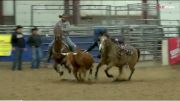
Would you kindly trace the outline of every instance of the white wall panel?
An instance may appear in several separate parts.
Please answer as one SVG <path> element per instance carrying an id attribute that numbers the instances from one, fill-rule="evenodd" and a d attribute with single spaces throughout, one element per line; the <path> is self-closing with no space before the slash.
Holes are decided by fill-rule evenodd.
<path id="1" fill-rule="evenodd" d="M 176 20 L 180 20 L 180 1 L 175 0 L 177 1 L 172 0 L 174 1 L 169 1 L 161 0 L 160 3 L 160 13 L 161 11 L 160 16 L 161 19 Z M 169 21 L 170 22 L 166 21 L 167 22 L 162 21 L 161 24 L 166 25 L 178 25 L 178 23 L 174 21 L 175 22 Z"/>
<path id="2" fill-rule="evenodd" d="M 3 0 L 3 15 L 6 16 L 13 16 L 14 15 L 14 11 L 13 8 L 14 10 L 13 1 L 11 0 Z"/>
<path id="3" fill-rule="evenodd" d="M 26 1 L 22 1 L 18 0 L 20 1 L 16 1 L 16 23 L 19 25 L 30 25 L 31 23 L 31 5 L 62 5 L 64 4 L 63 1 L 59 0 L 60 1 L 42 1 L 44 0 L 40 1 L 34 1 L 36 0 L 28 1 L 30 0 Z M 33 21 L 37 23 L 35 24 L 42 25 L 46 24 L 51 25 L 52 25 L 52 23 L 50 24 L 48 23 L 52 20 L 57 18 L 59 14 L 63 13 L 58 11 L 59 10 L 54 11 L 50 11 L 38 10 L 39 11 L 35 11 L 34 14 L 34 20 L 36 21 Z M 53 13 L 54 14 L 50 16 L 52 17 L 47 16 Z M 48 17 L 48 21 L 47 19 Z"/>
<path id="4" fill-rule="evenodd" d="M 45 1 L 41 0 L 41 1 L 36 0 L 28 1 L 30 0 L 25 1 L 17 0 L 16 3 L 16 21 L 18 25 L 30 25 L 31 23 L 31 5 L 64 5 L 63 0 L 55 1 Z M 63 11 L 57 10 L 45 10 L 47 11 L 37 10 L 39 11 L 34 11 L 34 21 L 33 21 L 35 25 L 54 25 L 55 21 L 56 23 L 58 19 L 58 15 L 63 13 Z M 110 1 L 104 0 L 86 0 L 82 0 L 80 3 L 80 5 L 103 5 L 120 6 L 126 6 L 128 4 L 141 3 L 141 0 L 130 0 L 120 1 L 121 0 L 114 1 L 108 0 Z M 107 15 L 107 12 L 104 10 L 82 10 L 81 13 L 81 15 Z M 138 15 L 142 13 L 139 11 L 131 11 L 130 14 L 134 15 Z M 122 12 L 118 12 L 118 15 L 123 15 L 128 13 L 126 12 L 120 11 Z"/>

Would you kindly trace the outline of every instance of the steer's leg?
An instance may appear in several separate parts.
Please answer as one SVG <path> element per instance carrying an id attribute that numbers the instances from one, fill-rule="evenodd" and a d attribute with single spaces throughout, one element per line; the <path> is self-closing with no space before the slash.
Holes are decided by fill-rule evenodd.
<path id="1" fill-rule="evenodd" d="M 101 61 L 96 68 L 95 77 L 96 81 L 98 77 L 98 73 L 99 69 L 103 64 Z"/>

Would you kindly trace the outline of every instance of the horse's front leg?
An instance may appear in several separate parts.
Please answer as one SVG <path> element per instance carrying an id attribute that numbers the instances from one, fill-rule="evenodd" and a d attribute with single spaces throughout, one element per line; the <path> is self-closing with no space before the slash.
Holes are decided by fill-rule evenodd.
<path id="1" fill-rule="evenodd" d="M 71 66 L 67 64 L 65 59 L 63 59 L 61 63 L 61 65 L 63 65 L 68 71 L 70 75 L 71 72 Z"/>
<path id="2" fill-rule="evenodd" d="M 117 78 L 116 77 L 115 81 L 126 81 L 123 77 L 122 79 L 123 69 L 123 65 L 117 67 L 120 67 L 118 68 L 119 70 L 119 74 Z"/>
<path id="3" fill-rule="evenodd" d="M 57 72 L 59 72 L 57 66 L 58 64 L 55 62 L 53 65 L 54 70 Z"/>
<path id="4" fill-rule="evenodd" d="M 69 66 L 65 64 L 61 64 L 68 70 L 69 74 L 71 73 L 71 69 L 70 66 Z"/>
<path id="5" fill-rule="evenodd" d="M 96 68 L 95 77 L 96 81 L 98 77 L 98 72 L 100 67 L 103 65 L 103 62 L 100 62 Z"/>
<path id="6" fill-rule="evenodd" d="M 55 71 L 58 73 L 59 73 L 60 76 L 64 75 L 63 74 L 63 70 L 62 73 L 58 67 L 58 63 L 55 62 L 53 66 Z"/>
<path id="7" fill-rule="evenodd" d="M 109 69 L 110 69 L 114 66 L 113 65 L 111 62 L 109 65 L 108 63 L 106 70 L 105 68 L 105 73 L 108 78 L 112 78 L 114 76 L 108 73 Z"/>

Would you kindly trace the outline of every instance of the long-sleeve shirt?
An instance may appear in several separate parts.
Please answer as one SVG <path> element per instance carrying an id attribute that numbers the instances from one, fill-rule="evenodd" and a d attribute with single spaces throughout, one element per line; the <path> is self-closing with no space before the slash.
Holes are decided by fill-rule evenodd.
<path id="1" fill-rule="evenodd" d="M 86 50 L 89 51 L 90 51 L 94 49 L 94 48 L 99 46 L 98 41 L 100 40 L 95 40 L 93 44 Z"/>
<path id="2" fill-rule="evenodd" d="M 87 49 L 87 51 L 91 51 L 92 50 L 96 47 L 100 47 L 99 46 L 98 42 L 99 44 L 99 39 L 96 39 L 92 45 Z M 119 39 L 115 38 L 111 38 L 112 41 L 116 43 L 123 44 L 124 44 L 124 40 Z"/>
<path id="3" fill-rule="evenodd" d="M 24 35 L 21 33 L 15 32 L 13 33 L 12 34 L 11 43 L 13 47 L 24 48 L 25 48 L 25 42 Z"/>
<path id="4" fill-rule="evenodd" d="M 28 42 L 28 45 L 32 47 L 32 46 L 36 47 L 40 47 L 42 44 L 42 40 L 40 35 L 31 35 L 28 39 L 27 44 Z"/>
<path id="5" fill-rule="evenodd" d="M 57 22 L 55 26 L 55 28 L 56 28 L 60 27 L 63 32 L 64 35 L 68 35 L 69 34 L 69 30 L 71 25 L 70 25 L 69 21 L 62 22 L 64 21 L 61 20 Z"/>

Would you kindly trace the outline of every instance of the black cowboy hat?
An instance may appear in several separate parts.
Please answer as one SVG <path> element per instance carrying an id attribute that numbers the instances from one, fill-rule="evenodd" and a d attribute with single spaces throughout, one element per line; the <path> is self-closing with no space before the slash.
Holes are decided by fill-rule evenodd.
<path id="1" fill-rule="evenodd" d="M 66 14 L 59 15 L 59 18 L 66 18 L 71 17 L 67 14 Z"/>
<path id="2" fill-rule="evenodd" d="M 37 29 L 39 28 L 35 27 L 31 29 L 31 32 L 39 30 Z"/>
<path id="3" fill-rule="evenodd" d="M 16 30 L 23 28 L 21 25 L 17 25 L 15 29 Z"/>

